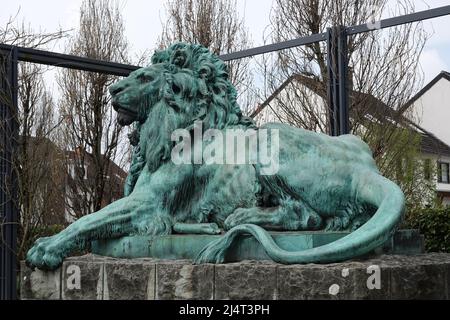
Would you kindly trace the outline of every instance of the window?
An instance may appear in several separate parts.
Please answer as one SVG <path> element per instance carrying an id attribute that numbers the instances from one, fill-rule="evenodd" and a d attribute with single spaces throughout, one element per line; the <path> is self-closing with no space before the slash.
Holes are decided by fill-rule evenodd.
<path id="1" fill-rule="evenodd" d="M 425 180 L 431 181 L 431 159 L 425 159 L 424 162 L 424 176 Z"/>
<path id="2" fill-rule="evenodd" d="M 396 163 L 395 164 L 395 170 L 396 178 L 399 182 L 400 181 L 406 178 L 407 179 L 414 176 L 414 171 L 415 169 L 413 161 L 410 159 L 397 159 Z"/>
<path id="3" fill-rule="evenodd" d="M 71 162 L 70 164 L 69 162 L 69 169 L 70 175 L 72 179 L 75 179 L 75 164 Z"/>
<path id="4" fill-rule="evenodd" d="M 449 166 L 450 164 L 446 162 L 438 162 L 438 182 L 443 183 L 450 183 L 449 172 Z"/>
<path id="5" fill-rule="evenodd" d="M 84 164 L 83 167 L 83 179 L 86 180 L 88 179 L 88 174 L 87 176 L 88 171 L 87 168 L 88 170 L 88 165 Z"/>

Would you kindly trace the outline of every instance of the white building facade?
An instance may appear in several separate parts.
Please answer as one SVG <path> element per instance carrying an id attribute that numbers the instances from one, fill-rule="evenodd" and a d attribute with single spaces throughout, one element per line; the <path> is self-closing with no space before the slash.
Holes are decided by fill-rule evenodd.
<path id="1" fill-rule="evenodd" d="M 415 119 L 415 123 L 425 130 L 431 133 L 438 139 L 442 141 L 445 145 L 450 146 L 450 73 L 443 71 L 414 96 L 404 108 L 408 110 L 405 114 Z M 437 191 L 446 205 L 450 205 L 450 155 L 444 149 L 440 152 L 429 157 L 437 163 Z"/>

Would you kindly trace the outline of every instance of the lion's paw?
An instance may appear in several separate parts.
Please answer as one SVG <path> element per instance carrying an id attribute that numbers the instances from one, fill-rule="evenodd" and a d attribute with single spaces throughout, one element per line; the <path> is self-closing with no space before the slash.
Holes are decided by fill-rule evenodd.
<path id="1" fill-rule="evenodd" d="M 344 228 L 343 223 L 343 219 L 340 217 L 334 217 L 330 218 L 326 221 L 325 230 L 326 231 L 342 231 Z"/>
<path id="2" fill-rule="evenodd" d="M 209 223 L 205 224 L 202 231 L 204 231 L 205 234 L 216 235 L 221 233 L 221 229 L 219 227 L 216 223 Z"/>
<path id="3" fill-rule="evenodd" d="M 54 237 L 46 237 L 44 238 L 39 238 L 28 252 L 27 254 L 26 261 L 27 265 L 32 268 L 36 267 L 43 270 L 54 270 L 63 263 L 64 256 L 58 248 L 58 243 Z"/>

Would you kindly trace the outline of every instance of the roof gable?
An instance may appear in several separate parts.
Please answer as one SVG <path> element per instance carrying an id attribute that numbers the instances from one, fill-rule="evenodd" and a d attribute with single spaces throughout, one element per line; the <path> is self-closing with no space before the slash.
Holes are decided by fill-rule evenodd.
<path id="1" fill-rule="evenodd" d="M 387 116 L 392 119 L 397 120 L 402 113 L 401 111 L 400 113 L 389 107 L 379 99 L 374 97 L 373 95 L 353 90 L 349 91 L 350 117 L 361 117 L 362 115 L 369 114 L 381 121 L 380 116 L 386 117 Z M 317 79 L 298 74 L 294 74 L 285 81 L 262 103 L 249 115 L 253 118 L 266 108 L 289 84 L 295 81 L 303 85 L 322 98 L 326 100 L 328 94 L 326 85 Z"/>
<path id="2" fill-rule="evenodd" d="M 409 107 L 423 95 L 439 81 L 439 80 L 444 79 L 448 81 L 450 81 L 450 73 L 445 71 L 442 71 L 426 85 L 411 98 L 405 105 L 401 107 L 399 111 L 402 113 L 406 111 Z"/>

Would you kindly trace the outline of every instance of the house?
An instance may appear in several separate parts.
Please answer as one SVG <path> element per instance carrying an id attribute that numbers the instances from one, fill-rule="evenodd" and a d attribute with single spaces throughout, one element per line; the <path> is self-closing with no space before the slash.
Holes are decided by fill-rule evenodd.
<path id="1" fill-rule="evenodd" d="M 401 127 L 408 127 L 420 137 L 420 160 L 423 164 L 422 176 L 426 179 L 435 180 L 437 196 L 442 200 L 443 204 L 450 205 L 449 163 L 450 159 L 450 125 L 446 125 L 450 116 L 450 108 L 445 109 L 444 101 L 450 101 L 450 74 L 442 73 L 423 89 L 410 101 L 397 111 L 388 106 L 380 100 L 369 94 L 352 90 L 349 93 L 349 110 L 350 126 L 354 133 L 364 136 L 368 125 L 374 123 L 385 124 L 389 123 Z M 327 89 L 326 84 L 313 77 L 309 77 L 295 73 L 285 81 L 262 103 L 256 107 L 250 115 L 259 124 L 270 122 L 282 122 L 301 127 L 318 132 L 329 133 L 329 112 L 327 104 Z M 410 115 L 421 112 L 422 116 L 417 124 L 416 118 Z M 432 174 L 434 162 L 437 166 L 437 176 Z M 376 154 L 379 150 L 371 150 Z"/>
<path id="2" fill-rule="evenodd" d="M 450 159 L 450 153 L 446 150 L 450 144 L 450 73 L 442 70 L 437 76 L 426 85 L 402 108 L 401 112 L 414 118 L 415 123 L 422 128 L 427 131 L 435 137 L 442 141 L 439 152 L 432 157 L 432 160 L 437 162 L 438 173 L 437 182 L 437 193 L 443 198 L 445 203 L 450 205 L 450 179 L 449 175 Z"/>
<path id="3" fill-rule="evenodd" d="M 65 211 L 64 198 L 64 184 L 65 178 L 63 156 L 63 151 L 54 143 L 49 139 L 44 137 L 24 136 L 19 136 L 17 143 L 17 171 L 18 196 L 20 207 L 20 218 L 23 225 L 39 225 L 42 221 L 46 225 L 60 225 L 65 224 L 64 211 Z"/>
<path id="4" fill-rule="evenodd" d="M 95 185 L 95 175 L 94 158 L 89 152 L 83 152 L 81 148 L 71 151 L 61 149 L 56 144 L 46 137 L 22 137 L 18 139 L 19 157 L 18 187 L 22 218 L 33 224 L 40 220 L 45 225 L 64 225 L 89 212 L 85 212 L 86 206 L 79 202 L 89 198 L 89 188 Z M 103 207 L 123 196 L 123 187 L 127 173 L 115 163 L 105 157 L 103 165 L 105 166 L 107 174 L 102 177 L 104 182 L 103 194 L 101 205 Z M 83 154 L 83 168 L 77 165 L 80 154 Z"/>
<path id="5" fill-rule="evenodd" d="M 91 196 L 93 193 L 92 189 L 100 186 L 96 184 L 96 176 L 97 172 L 95 163 L 96 159 L 93 155 L 82 148 L 77 148 L 72 151 L 64 151 L 67 167 L 66 166 L 65 199 L 66 200 L 65 213 L 66 221 L 72 222 L 77 218 L 95 210 L 93 200 Z M 123 185 L 128 174 L 112 160 L 103 155 L 100 159 L 103 169 L 102 171 L 106 172 L 101 178 L 102 197 L 100 205 L 101 208 L 123 197 Z"/>

